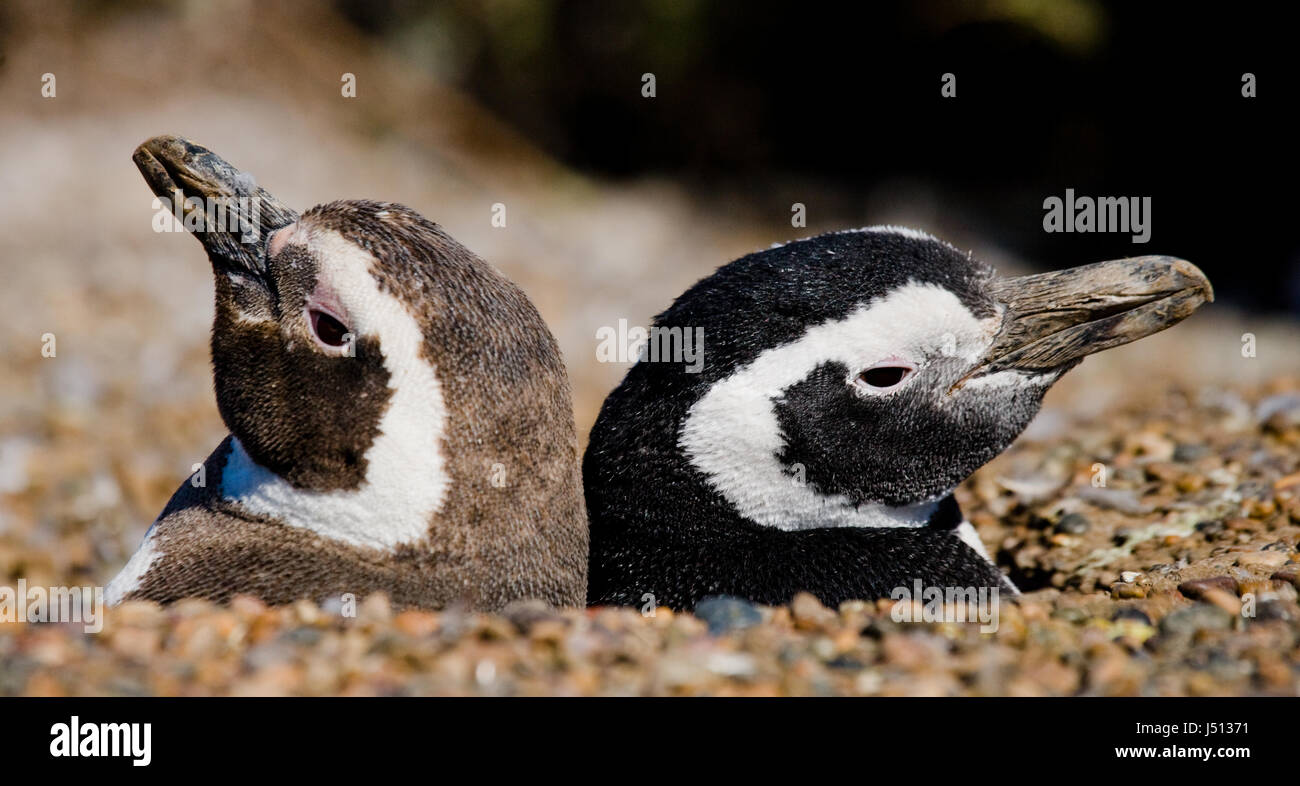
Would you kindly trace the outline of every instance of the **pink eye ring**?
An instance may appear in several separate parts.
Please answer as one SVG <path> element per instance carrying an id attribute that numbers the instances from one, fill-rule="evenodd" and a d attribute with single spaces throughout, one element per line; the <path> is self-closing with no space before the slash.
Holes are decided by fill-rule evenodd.
<path id="1" fill-rule="evenodd" d="M 339 348 L 348 345 L 353 337 L 350 329 L 334 316 L 326 312 L 315 309 L 308 309 L 308 316 L 311 329 L 315 337 L 321 344 L 331 348 Z"/>

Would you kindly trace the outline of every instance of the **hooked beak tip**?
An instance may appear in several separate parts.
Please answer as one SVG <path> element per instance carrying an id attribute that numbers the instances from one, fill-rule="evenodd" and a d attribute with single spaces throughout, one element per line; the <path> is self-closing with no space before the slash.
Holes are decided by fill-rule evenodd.
<path id="1" fill-rule="evenodd" d="M 1185 289 L 1199 291 L 1204 302 L 1213 302 L 1215 297 L 1212 285 L 1208 278 L 1197 266 L 1184 259 L 1172 257 L 1164 257 L 1171 266 L 1176 274 L 1187 282 Z"/>

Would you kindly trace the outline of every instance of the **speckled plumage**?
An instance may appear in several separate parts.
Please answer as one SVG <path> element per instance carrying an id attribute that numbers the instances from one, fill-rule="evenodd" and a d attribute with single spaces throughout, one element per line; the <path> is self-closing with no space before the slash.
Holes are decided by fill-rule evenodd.
<path id="1" fill-rule="evenodd" d="M 525 293 L 429 221 L 401 204 L 344 200 L 315 207 L 290 224 L 265 228 L 281 232 L 274 252 L 205 241 L 216 275 L 216 310 L 212 346 L 219 409 L 232 434 L 205 462 L 203 487 L 186 480 L 150 531 L 137 562 L 124 571 L 118 595 L 166 602 L 193 595 L 222 601 L 245 592 L 275 603 L 384 590 L 401 606 L 439 607 L 460 601 L 475 609 L 497 609 L 517 599 L 539 598 L 557 605 L 580 605 L 585 598 L 587 530 L 568 380 L 557 345 Z M 385 336 L 361 332 L 352 340 L 353 357 L 321 352 L 307 314 L 313 303 L 357 303 L 356 279 L 338 276 L 343 262 L 328 255 L 349 257 L 346 271 L 373 291 L 366 303 L 388 304 L 386 315 L 351 314 L 347 322 L 399 325 L 412 320 L 420 338 L 406 350 L 384 345 Z M 386 512 L 348 503 L 352 498 L 394 501 L 393 517 L 433 510 L 420 534 L 357 532 L 358 523 L 383 525 Z M 158 191 L 150 172 L 195 165 L 197 145 L 165 139 L 141 147 L 165 165 L 140 168 Z M 311 514 L 339 509 L 353 518 L 345 526 L 310 519 Z M 408 444 L 425 427 L 441 437 L 433 445 Z M 409 389 L 432 370 L 419 400 Z M 261 266 L 231 256 L 263 254 Z M 405 495 L 429 501 L 405 510 Z M 380 442 L 397 454 L 378 456 Z M 418 356 L 394 358 L 399 350 Z M 225 476 L 238 463 L 238 477 Z"/>
<path id="2" fill-rule="evenodd" d="M 695 284 L 654 320 L 656 328 L 703 331 L 704 362 L 696 374 L 682 362 L 637 362 L 603 404 L 584 457 L 585 492 L 592 526 L 588 603 L 692 608 L 704 596 L 726 594 L 773 605 L 807 590 L 831 606 L 852 599 L 877 599 L 910 586 L 1014 589 L 994 565 L 951 494 L 957 484 L 1004 449 L 1032 419 L 1046 390 L 1085 354 L 1142 337 L 1176 322 L 1211 297 L 1208 281 L 1188 262 L 1160 257 L 1135 258 L 1017 279 L 999 279 L 975 258 L 923 233 L 889 226 L 822 235 L 747 255 Z M 896 368 L 903 380 L 888 391 L 873 391 L 863 378 L 876 365 Z"/>

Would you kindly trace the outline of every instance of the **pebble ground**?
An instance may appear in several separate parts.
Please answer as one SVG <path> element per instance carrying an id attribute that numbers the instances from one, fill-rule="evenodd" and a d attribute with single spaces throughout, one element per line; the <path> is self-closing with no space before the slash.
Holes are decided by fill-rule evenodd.
<path id="1" fill-rule="evenodd" d="M 982 633 L 980 622 L 900 622 L 893 600 L 848 602 L 833 610 L 804 594 L 785 607 L 756 607 L 735 599 L 714 599 L 692 613 L 633 609 L 556 610 L 526 602 L 496 614 L 392 609 L 382 594 L 359 601 L 351 617 L 337 604 L 269 608 L 251 597 L 224 606 L 189 600 L 166 607 L 134 602 L 109 610 L 103 632 L 88 636 L 76 625 L 0 624 L 0 695 L 1295 695 L 1300 692 L 1300 554 L 1300 385 L 1284 382 L 1246 394 L 1201 396 L 1173 390 L 1133 408 L 1020 443 L 964 485 L 958 494 L 971 520 L 1025 594 L 1000 603 L 996 631 Z M 11 536 L 0 540 L 0 565 L 32 576 L 88 568 L 96 547 L 87 531 L 63 534 L 55 548 L 18 547 Z"/>

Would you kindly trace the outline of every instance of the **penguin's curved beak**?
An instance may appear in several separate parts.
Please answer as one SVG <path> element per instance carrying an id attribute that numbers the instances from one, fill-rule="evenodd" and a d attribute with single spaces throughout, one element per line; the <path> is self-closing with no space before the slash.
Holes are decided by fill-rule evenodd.
<path id="1" fill-rule="evenodd" d="M 237 169 L 213 152 L 182 137 L 165 135 L 149 139 L 134 151 L 133 160 L 156 196 L 202 243 L 215 267 L 262 278 L 266 271 L 266 239 L 276 230 L 297 220 L 297 213 L 256 184 L 252 176 Z"/>
<path id="2" fill-rule="evenodd" d="M 1171 327 L 1214 298 L 1208 278 L 1192 263 L 1169 256 L 1144 256 L 1102 262 L 1056 272 L 993 280 L 990 285 L 991 294 L 1004 308 L 1002 325 L 982 363 L 969 373 L 954 389 L 970 379 L 1008 369 L 1038 374 L 1067 369 L 1089 354 L 1125 344 Z"/>

